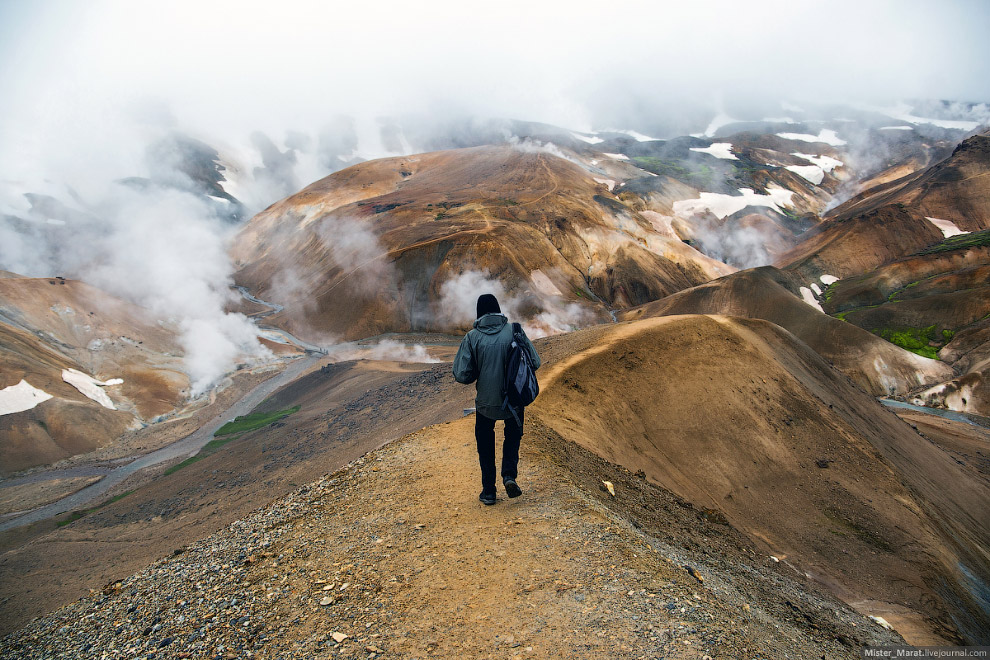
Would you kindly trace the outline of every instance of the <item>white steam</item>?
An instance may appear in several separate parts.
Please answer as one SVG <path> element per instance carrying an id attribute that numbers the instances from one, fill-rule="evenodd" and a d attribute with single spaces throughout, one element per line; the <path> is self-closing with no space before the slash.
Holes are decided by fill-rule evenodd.
<path id="1" fill-rule="evenodd" d="M 530 339 L 572 331 L 595 321 L 592 313 L 578 303 L 561 301 L 557 295 L 547 295 L 541 291 L 537 282 L 529 290 L 508 292 L 502 281 L 491 276 L 488 272 L 467 270 L 444 282 L 440 289 L 439 316 L 442 321 L 463 326 L 471 324 L 476 318 L 476 306 L 478 297 L 486 293 L 494 295 L 498 300 L 501 309 L 511 322 L 521 323 Z M 539 311 L 527 317 L 523 316 L 525 310 L 535 305 Z"/>
<path id="2" fill-rule="evenodd" d="M 349 343 L 339 344 L 331 348 L 328 353 L 335 361 L 352 360 L 373 360 L 432 364 L 443 361 L 430 355 L 426 347 L 421 344 L 408 344 L 390 339 L 383 339 L 377 343 L 369 346 L 356 343 Z"/>
<path id="3" fill-rule="evenodd" d="M 769 247 L 772 243 L 772 237 L 766 232 L 751 226 L 735 226 L 719 225 L 702 221 L 696 228 L 696 237 L 703 253 L 724 263 L 741 268 L 749 268 L 770 264 L 773 260 Z"/>
<path id="4" fill-rule="evenodd" d="M 257 329 L 244 315 L 224 312 L 230 293 L 232 266 L 226 252 L 227 227 L 204 198 L 184 191 L 155 186 L 139 188 L 118 184 L 105 187 L 90 203 L 78 196 L 71 207 L 52 203 L 37 206 L 26 217 L 0 222 L 0 268 L 31 276 L 65 275 L 83 280 L 114 295 L 150 309 L 164 321 L 173 323 L 179 328 L 185 368 L 190 379 L 192 397 L 203 392 L 234 367 L 238 359 L 262 359 L 270 354 L 257 340 Z M 58 213 L 61 224 L 48 224 L 44 215 Z"/>
<path id="5" fill-rule="evenodd" d="M 357 290 L 366 295 L 380 294 L 394 286 L 396 279 L 394 268 L 387 258 L 387 251 L 367 221 L 346 217 L 329 216 L 323 219 L 319 227 L 319 236 L 334 262 L 342 269 L 343 275 L 340 283 L 346 282 L 349 291 Z"/>

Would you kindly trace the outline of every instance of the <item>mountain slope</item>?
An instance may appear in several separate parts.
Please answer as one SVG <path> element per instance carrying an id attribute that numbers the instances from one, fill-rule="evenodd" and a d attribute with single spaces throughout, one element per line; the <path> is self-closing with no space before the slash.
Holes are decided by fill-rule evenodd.
<path id="1" fill-rule="evenodd" d="M 239 234 L 231 251 L 241 267 L 236 278 L 261 296 L 285 304 L 285 310 L 272 318 L 301 335 L 331 334 L 351 338 L 398 331 L 459 329 L 473 321 L 463 290 L 496 280 L 517 311 L 543 330 L 559 330 L 605 317 L 610 308 L 642 303 L 731 271 L 655 228 L 578 165 L 543 150 L 506 147 L 480 147 L 369 162 L 338 172 L 257 215 Z"/>
<path id="2" fill-rule="evenodd" d="M 823 274 L 841 279 L 865 273 L 883 265 L 918 252 L 941 241 L 946 236 L 930 218 L 951 223 L 960 230 L 969 232 L 990 229 L 990 133 L 982 133 L 968 138 L 959 144 L 950 157 L 925 170 L 868 190 L 830 212 L 824 222 L 806 233 L 796 248 L 775 260 L 775 265 L 799 272 L 807 281 L 815 281 Z"/>
<path id="3" fill-rule="evenodd" d="M 130 428 L 177 408 L 188 386 L 188 378 L 181 372 L 180 351 L 173 332 L 159 324 L 148 311 L 125 302 L 81 282 L 59 278 L 27 278 L 13 277 L 0 280 L 0 390 L 18 384 L 21 380 L 53 397 L 29 409 L 0 415 L 0 425 L 6 441 L 0 449 L 4 474 L 89 451 L 108 444 Z M 81 372 L 75 379 L 88 394 L 67 382 L 66 370 Z M 105 383 L 120 378 L 124 382 L 106 387 L 90 382 L 94 379 Z"/>
<path id="4" fill-rule="evenodd" d="M 917 626 L 932 613 L 942 636 L 955 627 L 968 639 L 983 638 L 990 615 L 979 595 L 990 574 L 986 554 L 990 516 L 981 502 L 990 496 L 990 486 L 887 411 L 789 333 L 766 321 L 725 317 L 681 316 L 650 319 L 604 330 L 600 344 L 561 362 L 544 379 L 545 389 L 533 411 L 563 437 L 652 480 L 717 517 L 721 515 L 769 553 L 785 559 L 803 573 L 833 587 L 848 603 L 866 600 L 909 605 L 906 620 Z"/>
<path id="5" fill-rule="evenodd" d="M 798 283 L 786 272 L 770 267 L 764 267 L 739 272 L 619 314 L 622 320 L 682 314 L 718 314 L 768 320 L 786 329 L 834 365 L 860 387 L 877 396 L 908 393 L 923 386 L 951 379 L 954 374 L 949 366 L 908 352 L 852 324 L 830 317 L 797 297 Z"/>

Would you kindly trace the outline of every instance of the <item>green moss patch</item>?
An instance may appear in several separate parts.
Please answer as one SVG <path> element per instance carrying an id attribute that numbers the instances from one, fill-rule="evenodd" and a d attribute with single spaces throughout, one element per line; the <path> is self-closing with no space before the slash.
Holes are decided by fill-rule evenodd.
<path id="1" fill-rule="evenodd" d="M 688 183 L 708 185 L 713 180 L 714 171 L 708 165 L 700 165 L 697 170 L 693 170 L 678 161 L 668 160 L 646 156 L 632 157 L 632 162 L 642 169 L 658 175 L 665 175 Z"/>
<path id="2" fill-rule="evenodd" d="M 197 454 L 167 469 L 164 474 L 169 475 L 187 466 L 204 459 L 213 454 L 226 444 L 239 438 L 246 433 L 263 427 L 278 421 L 298 411 L 301 406 L 295 406 L 288 409 L 265 413 L 251 413 L 247 415 L 237 417 L 232 421 L 225 424 L 214 433 L 215 438 L 202 447 Z"/>
<path id="3" fill-rule="evenodd" d="M 990 246 L 990 230 L 983 230 L 981 231 L 953 236 L 946 239 L 917 253 L 919 255 L 925 255 L 983 246 Z"/>
<path id="4" fill-rule="evenodd" d="M 136 491 L 132 490 L 128 490 L 94 507 L 82 510 L 74 511 L 65 520 L 59 521 L 56 523 L 58 527 L 62 527 L 78 520 L 88 514 L 98 510 L 108 505 L 118 501 Z"/>
<path id="5" fill-rule="evenodd" d="M 237 417 L 232 421 L 225 424 L 213 434 L 217 437 L 227 435 L 243 433 L 261 428 L 284 418 L 298 411 L 301 406 L 296 406 L 292 408 L 273 412 L 263 413 L 251 413 L 247 415 Z"/>
<path id="6" fill-rule="evenodd" d="M 936 347 L 929 346 L 929 342 L 935 342 L 938 337 L 936 333 L 936 324 L 925 328 L 913 328 L 909 327 L 899 328 L 884 328 L 874 329 L 873 333 L 894 344 L 924 357 L 932 359 L 938 359 Z"/>

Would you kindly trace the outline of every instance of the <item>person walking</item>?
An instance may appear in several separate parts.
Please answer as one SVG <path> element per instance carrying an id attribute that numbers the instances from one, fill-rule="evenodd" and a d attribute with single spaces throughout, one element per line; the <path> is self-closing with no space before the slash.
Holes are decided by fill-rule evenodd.
<path id="1" fill-rule="evenodd" d="M 516 408 L 514 412 L 504 405 L 506 360 L 513 340 L 513 330 L 494 295 L 484 293 L 477 300 L 477 319 L 462 341 L 453 364 L 453 374 L 456 381 L 463 384 L 477 383 L 475 434 L 482 477 L 482 491 L 478 498 L 486 505 L 496 504 L 495 424 L 497 420 L 504 420 L 504 438 L 501 472 L 504 488 L 509 498 L 518 497 L 522 492 L 516 481 L 519 449 L 523 430 L 523 407 Z M 534 371 L 540 367 L 541 360 L 532 344 L 523 331 L 522 345 L 529 355 Z"/>

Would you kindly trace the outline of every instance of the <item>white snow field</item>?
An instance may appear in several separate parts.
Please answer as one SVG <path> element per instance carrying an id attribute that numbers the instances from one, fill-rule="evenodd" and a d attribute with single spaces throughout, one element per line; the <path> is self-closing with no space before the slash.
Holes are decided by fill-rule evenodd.
<path id="1" fill-rule="evenodd" d="M 706 192 L 701 192 L 699 198 L 678 201 L 673 203 L 673 212 L 680 217 L 688 217 L 698 212 L 709 211 L 720 219 L 737 212 L 748 206 L 758 206 L 767 207 L 782 212 L 782 206 L 789 206 L 794 192 L 775 186 L 768 186 L 766 195 L 759 195 L 749 188 L 739 188 L 741 195 L 737 196 Z"/>
<path id="2" fill-rule="evenodd" d="M 930 221 L 934 225 L 942 231 L 944 238 L 970 233 L 970 232 L 959 229 L 954 223 L 950 221 L 926 216 L 926 220 Z"/>
<path id="3" fill-rule="evenodd" d="M 26 380 L 22 379 L 18 384 L 0 389 L 0 416 L 32 409 L 41 403 L 52 398 L 50 394 L 29 384 Z"/>
<path id="4" fill-rule="evenodd" d="M 822 129 L 818 135 L 805 134 L 799 133 L 777 133 L 776 135 L 784 139 L 801 141 L 813 143 L 818 142 L 824 143 L 833 146 L 845 146 L 847 142 L 841 139 L 835 131 L 830 129 Z"/>
<path id="5" fill-rule="evenodd" d="M 735 160 L 740 160 L 731 151 L 732 144 L 730 143 L 716 142 L 704 148 L 690 148 L 690 150 L 701 153 L 705 153 L 720 159 Z"/>
<path id="6" fill-rule="evenodd" d="M 116 410 L 114 403 L 102 388 L 104 386 L 118 385 L 123 383 L 123 379 L 111 379 L 107 381 L 100 381 L 84 373 L 74 369 L 64 369 L 62 372 L 63 381 L 73 386 L 82 394 L 106 408 Z"/>

